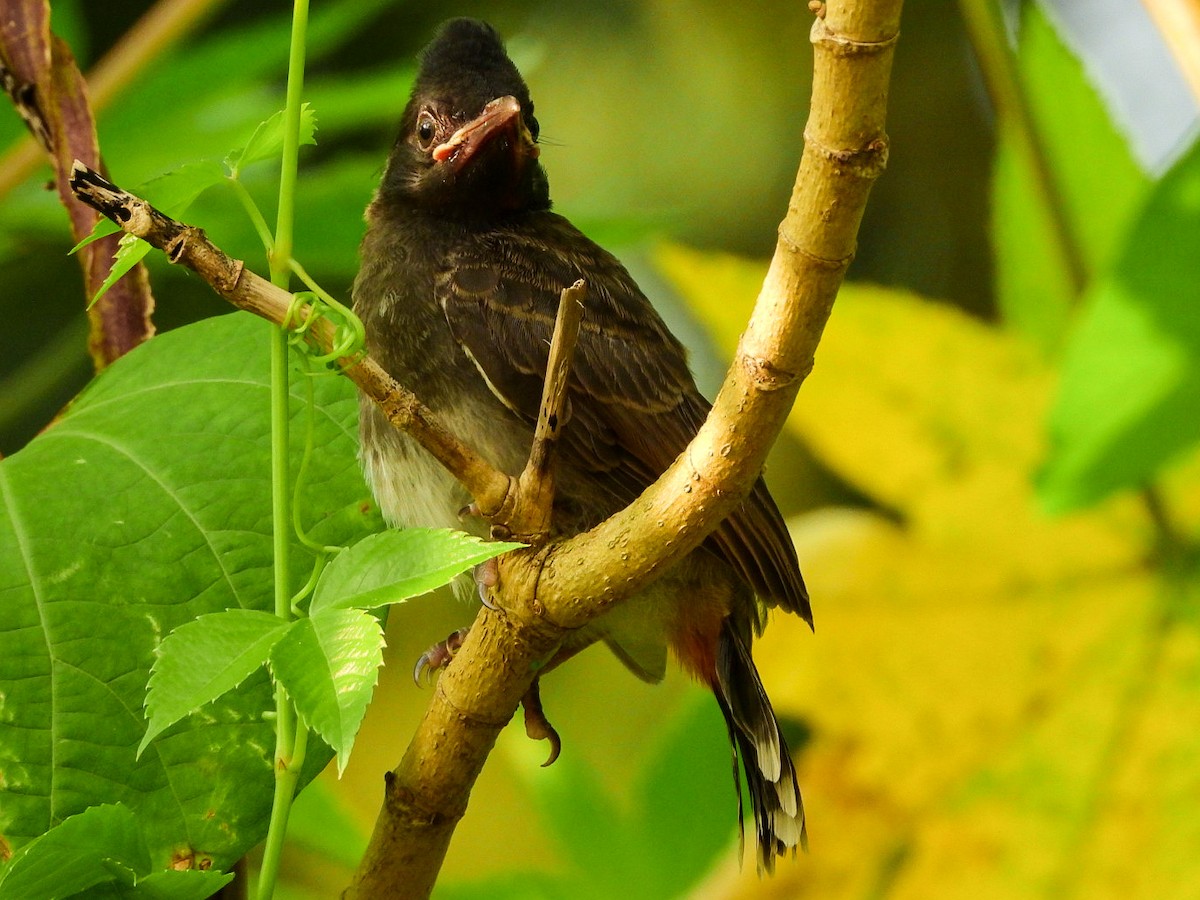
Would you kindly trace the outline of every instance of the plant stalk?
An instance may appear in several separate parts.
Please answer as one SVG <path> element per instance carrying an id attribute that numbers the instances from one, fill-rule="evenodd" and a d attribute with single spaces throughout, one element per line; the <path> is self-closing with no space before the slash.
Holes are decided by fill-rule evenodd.
<path id="1" fill-rule="evenodd" d="M 292 521 L 289 452 L 288 330 L 274 328 L 271 339 L 272 406 L 272 494 L 274 566 L 274 611 L 282 620 L 292 619 L 289 555 Z M 309 0 L 294 0 L 278 204 L 275 237 L 269 252 L 271 283 L 286 290 L 290 283 L 301 110 Z M 297 719 L 295 709 L 282 687 L 276 687 L 275 789 L 271 817 L 258 886 L 258 900 L 268 900 L 273 896 L 290 810 L 295 795 L 307 743 L 307 730 Z"/>

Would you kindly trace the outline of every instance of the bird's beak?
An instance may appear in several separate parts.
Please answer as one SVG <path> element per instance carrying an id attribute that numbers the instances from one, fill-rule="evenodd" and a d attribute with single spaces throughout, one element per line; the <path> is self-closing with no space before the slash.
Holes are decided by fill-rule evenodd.
<path id="1" fill-rule="evenodd" d="M 519 102 L 514 96 L 505 96 L 493 100 L 486 105 L 480 115 L 456 131 L 449 140 L 435 147 L 432 152 L 432 157 L 436 162 L 447 164 L 456 171 L 460 170 L 484 148 L 499 136 L 508 135 L 512 152 L 516 158 L 536 159 L 541 152 L 524 123 Z"/>

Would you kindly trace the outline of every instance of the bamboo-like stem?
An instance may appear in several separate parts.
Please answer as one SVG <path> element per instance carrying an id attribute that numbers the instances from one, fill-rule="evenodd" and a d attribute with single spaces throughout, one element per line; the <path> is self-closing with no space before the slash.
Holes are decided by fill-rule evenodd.
<path id="1" fill-rule="evenodd" d="M 887 163 L 884 123 L 891 66 L 902 0 L 850 0 L 830 4 L 814 24 L 815 78 L 803 159 L 772 263 L 736 357 L 707 422 L 685 452 L 638 501 L 597 528 L 562 543 L 508 554 L 501 560 L 501 609 L 483 609 L 459 651 L 440 677 L 431 704 L 399 765 L 387 778 L 384 807 L 348 897 L 428 897 L 457 822 L 465 812 L 470 791 L 497 737 L 546 661 L 557 651 L 567 630 L 586 623 L 652 580 L 667 566 L 695 548 L 750 489 L 806 375 L 844 273 L 854 253 L 857 231 L 872 183 Z M 77 166 L 71 184 L 78 194 L 128 231 L 145 238 L 200 275 L 234 304 L 280 323 L 286 320 L 291 298 L 221 252 L 198 230 L 171 220 L 87 170 Z M 437 424 L 426 409 L 369 359 L 344 361 L 346 373 L 381 406 L 392 422 L 410 433 L 468 488 L 480 512 L 502 526 L 515 505 L 514 482 Z M 333 326 L 319 321 L 312 334 L 327 348 Z M 297 320 L 304 321 L 312 310 L 301 306 Z"/>
<path id="2" fill-rule="evenodd" d="M 696 547 L 751 486 L 805 376 L 811 370 L 815 349 L 855 246 L 856 234 L 871 184 L 886 164 L 887 146 L 884 122 L 892 56 L 899 26 L 900 0 L 831 3 L 814 25 L 815 77 L 804 155 L 772 263 L 738 353 L 706 423 L 681 457 L 631 506 L 592 530 L 554 547 L 546 555 L 510 554 L 503 559 L 504 613 L 482 610 L 458 653 L 439 679 L 436 695 L 399 766 L 387 778 L 384 804 L 366 854 L 346 897 L 425 898 L 431 892 L 456 823 L 465 811 L 469 792 L 499 732 L 530 685 L 543 660 L 557 648 L 564 630 L 582 625 L 653 579 L 663 568 Z"/>

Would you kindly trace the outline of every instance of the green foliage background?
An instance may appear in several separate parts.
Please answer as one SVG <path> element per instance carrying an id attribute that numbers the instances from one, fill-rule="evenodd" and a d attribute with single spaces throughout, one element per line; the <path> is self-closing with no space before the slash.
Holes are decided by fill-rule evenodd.
<path id="1" fill-rule="evenodd" d="M 598 650 L 562 669 L 543 689 L 548 713 L 565 740 L 564 758 L 548 771 L 517 727 L 504 733 L 453 844 L 440 891 L 445 897 L 901 896 L 1188 896 L 1200 850 L 1200 779 L 1194 766 L 1198 669 L 1195 556 L 1200 480 L 1194 452 L 1200 408 L 1200 343 L 1193 262 L 1200 242 L 1200 157 L 1193 150 L 1159 181 L 1142 171 L 1082 66 L 1035 4 L 1025 4 L 1018 61 L 1036 129 L 1090 276 L 1080 297 L 1050 252 L 1049 222 L 1011 116 L 989 109 L 962 25 L 949 4 L 908 2 L 889 112 L 892 160 L 869 205 L 851 278 L 767 476 L 792 521 L 817 613 L 817 636 L 780 619 L 759 647 L 765 679 L 793 740 L 811 819 L 812 851 L 767 883 L 739 871 L 722 723 L 708 699 L 678 676 L 649 689 Z M 690 347 L 702 385 L 715 385 L 758 287 L 798 159 L 811 71 L 805 4 L 690 2 L 403 4 L 381 0 L 315 2 L 307 97 L 318 116 L 318 146 L 302 156 L 296 256 L 333 293 L 347 297 L 366 205 L 405 99 L 414 53 L 447 15 L 483 15 L 505 32 L 536 98 L 556 207 L 621 255 Z M 158 59 L 99 117 L 101 146 L 115 181 L 133 186 L 185 161 L 221 157 L 281 105 L 288 4 L 222 4 L 199 33 Z M 88 381 L 81 294 L 62 212 L 39 170 L 0 202 L 0 309 L 13 326 L 0 333 L 0 453 L 14 454 Z M 342 780 L 327 772 L 300 801 L 288 863 L 291 897 L 330 896 L 342 888 L 379 803 L 382 772 L 396 762 L 428 697 L 410 682 L 410 665 L 428 645 L 471 618 L 467 609 L 438 594 L 393 611 L 380 688 Z M 117 376 L 89 391 L 67 419 L 0 469 L 6 512 L 32 509 L 51 528 L 83 500 L 124 516 L 143 509 L 117 480 L 97 486 L 45 454 L 52 442 L 76 440 L 90 408 L 121 387 Z M 221 520 L 252 507 L 267 481 L 263 449 L 156 441 L 178 427 L 179 394 L 104 440 L 143 440 L 157 474 L 178 466 L 247 467 L 208 513 Z M 358 513 L 350 393 L 326 384 L 329 434 L 318 479 L 347 504 L 316 511 L 332 539 L 358 536 L 375 526 Z M 54 3 L 55 23 L 85 67 L 98 59 L 149 4 Z M 63 532 L 45 572 L 69 572 L 78 546 L 136 603 L 127 572 L 160 567 L 137 542 L 115 548 L 87 530 Z M 203 286 L 151 256 L 160 331 L 227 311 Z M 265 270 L 256 238 L 231 198 L 208 194 L 187 214 L 228 251 Z M 222 393 L 223 421 L 196 427 L 237 443 L 256 402 Z M 96 716 L 117 746 L 140 740 L 136 710 Z M 245 581 L 266 567 L 254 539 L 235 541 Z M 272 208 L 273 174 L 253 169 L 244 178 L 263 209 Z M 237 348 L 195 362 L 232 378 L 228 357 L 266 369 Z M 118 614 L 106 622 L 121 653 L 149 653 L 128 639 Z M 17 116 L 0 114 L 0 148 L 21 137 Z M 245 710 L 216 708 L 214 727 L 232 727 Z M 184 574 L 201 586 L 221 581 L 189 566 Z M 1170 522 L 1149 515 L 1144 485 Z M 213 597 L 179 616 L 224 608 Z"/>

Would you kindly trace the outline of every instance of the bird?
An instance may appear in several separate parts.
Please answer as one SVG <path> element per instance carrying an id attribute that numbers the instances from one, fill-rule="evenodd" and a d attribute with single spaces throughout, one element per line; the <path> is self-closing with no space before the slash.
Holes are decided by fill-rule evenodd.
<path id="1" fill-rule="evenodd" d="M 551 208 L 548 176 L 542 163 L 539 128 L 529 90 L 495 29 L 479 20 L 460 18 L 444 22 L 422 54 L 396 138 L 368 209 L 353 293 L 355 311 L 364 323 L 369 353 L 457 434 L 501 470 L 515 475 L 526 462 L 538 413 L 551 336 L 562 289 L 583 278 L 587 291 L 558 448 L 552 531 L 563 538 L 587 530 L 631 503 L 676 459 L 703 423 L 711 406 L 696 387 L 684 349 L 622 264 Z M 669 646 L 682 668 L 712 690 L 728 729 L 741 824 L 744 805 L 737 770 L 744 770 L 754 820 L 759 874 L 773 872 L 776 860 L 806 845 L 806 821 L 793 760 L 751 654 L 752 641 L 762 634 L 771 607 L 795 613 L 812 626 L 809 598 L 783 517 L 760 476 L 745 499 L 701 545 L 651 584 L 600 618 L 574 640 L 605 643 L 634 674 L 650 683 L 663 679 Z M 387 522 L 400 527 L 458 527 L 472 499 L 450 474 L 365 397 L 360 409 L 360 456 L 365 475 Z"/>

